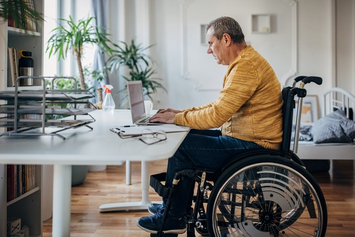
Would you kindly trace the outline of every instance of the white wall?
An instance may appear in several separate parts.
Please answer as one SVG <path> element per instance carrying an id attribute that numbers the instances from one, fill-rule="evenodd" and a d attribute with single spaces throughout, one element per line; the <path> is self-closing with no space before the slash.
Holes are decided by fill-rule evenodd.
<path id="1" fill-rule="evenodd" d="M 336 86 L 346 89 L 355 94 L 355 1 L 351 0 L 337 0 L 335 5 L 336 9 L 336 50 L 336 60 L 337 66 L 336 75 L 337 81 Z"/>
<path id="2" fill-rule="evenodd" d="M 227 0 L 219 1 L 218 8 L 213 0 L 170 1 L 156 0 L 152 2 L 158 14 L 153 14 L 155 25 L 154 43 L 159 47 L 164 45 L 158 58 L 162 58 L 163 67 L 159 64 L 159 71 L 167 82 L 168 94 L 159 95 L 162 107 L 169 106 L 180 109 L 192 106 L 205 104 L 217 98 L 218 92 L 222 85 L 222 81 L 227 67 L 218 65 L 211 55 L 207 55 L 207 45 L 201 44 L 201 24 L 207 24 L 213 19 L 225 15 L 235 18 L 241 25 L 244 30 L 247 42 L 252 45 L 269 60 L 270 64 L 274 67 L 280 79 L 291 70 L 292 65 L 291 52 L 292 34 L 291 29 L 292 7 L 287 0 L 270 0 L 266 2 L 262 0 L 243 1 Z M 251 14 L 270 14 L 272 19 L 271 34 L 251 34 Z"/>
<path id="3" fill-rule="evenodd" d="M 320 87 L 316 85 L 310 85 L 308 88 L 308 94 L 313 94 L 322 95 L 327 90 L 332 87 L 333 76 L 332 71 L 332 35 L 331 0 L 300 0 L 299 3 L 299 47 L 299 67 L 298 74 L 311 75 L 317 75 L 323 77 L 323 85 Z"/>
<path id="4" fill-rule="evenodd" d="M 155 108 L 170 107 L 181 109 L 192 106 L 202 105 L 216 99 L 221 86 L 226 67 L 217 65 L 211 55 L 207 55 L 207 46 L 201 43 L 201 24 L 206 24 L 211 20 L 223 15 L 234 17 L 242 25 L 247 41 L 267 59 L 273 67 L 280 81 L 290 83 L 287 79 L 299 75 L 319 75 L 325 80 L 322 86 L 308 86 L 309 94 L 321 95 L 335 84 L 335 59 L 334 12 L 335 0 L 220 0 L 218 2 L 211 0 L 138 0 L 132 1 L 120 0 L 125 6 L 125 11 L 118 12 L 125 15 L 124 22 L 116 24 L 125 28 L 124 34 L 126 42 L 133 38 L 138 39 L 145 45 L 156 44 L 150 51 L 150 55 L 158 62 L 158 77 L 162 78 L 168 93 L 161 91 L 154 98 Z M 271 34 L 251 34 L 251 14 L 271 14 Z M 337 84 L 349 85 L 348 80 Z M 145 26 L 149 28 L 149 33 L 145 30 Z M 118 80 L 117 74 L 112 80 Z M 353 81 L 354 74 L 349 81 Z M 353 58 L 354 52 L 352 47 Z"/>

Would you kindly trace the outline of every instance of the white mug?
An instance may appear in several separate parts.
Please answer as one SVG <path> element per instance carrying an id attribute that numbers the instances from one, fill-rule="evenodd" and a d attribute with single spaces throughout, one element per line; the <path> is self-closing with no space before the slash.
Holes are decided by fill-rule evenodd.
<path id="1" fill-rule="evenodd" d="M 153 108 L 153 103 L 151 101 L 147 100 L 148 101 L 144 101 L 145 111 L 146 115 L 150 115 L 151 111 Z"/>

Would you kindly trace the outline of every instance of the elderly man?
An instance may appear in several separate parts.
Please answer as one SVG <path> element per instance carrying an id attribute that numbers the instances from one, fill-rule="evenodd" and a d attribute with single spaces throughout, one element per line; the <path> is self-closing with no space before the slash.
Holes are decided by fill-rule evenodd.
<path id="1" fill-rule="evenodd" d="M 282 139 L 282 101 L 280 84 L 271 66 L 253 47 L 246 44 L 242 30 L 238 22 L 229 17 L 220 17 L 209 24 L 207 28 L 208 49 L 207 53 L 212 55 L 216 60 L 218 64 L 229 65 L 223 81 L 223 88 L 216 100 L 203 106 L 189 108 L 182 111 L 170 109 L 162 109 L 151 118 L 152 122 L 172 123 L 191 127 L 192 129 L 175 154 L 168 161 L 166 185 L 171 187 L 174 174 L 178 171 L 185 169 L 191 169 L 197 166 L 216 170 L 232 159 L 238 154 L 247 150 L 264 148 L 273 149 L 279 149 Z M 186 232 L 186 224 L 185 217 L 186 211 L 191 205 L 194 186 L 194 180 L 184 176 L 176 188 L 175 197 L 170 208 L 164 228 L 164 233 L 179 234 Z M 155 215 L 140 218 L 137 225 L 144 230 L 154 234 L 159 230 L 162 224 L 162 217 L 166 200 L 163 200 L 163 204 L 152 204 L 148 210 Z"/>

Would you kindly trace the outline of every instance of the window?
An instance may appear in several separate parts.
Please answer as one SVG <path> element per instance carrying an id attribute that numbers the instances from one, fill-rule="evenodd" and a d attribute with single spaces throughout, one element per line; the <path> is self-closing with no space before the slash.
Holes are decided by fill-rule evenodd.
<path id="1" fill-rule="evenodd" d="M 91 16 L 91 6 L 90 1 L 84 0 L 45 0 L 45 9 L 44 14 L 45 18 L 44 27 L 44 69 L 43 74 L 50 76 L 56 75 L 71 76 L 79 77 L 78 69 L 74 55 L 70 52 L 68 52 L 66 59 L 58 61 L 58 56 L 53 54 L 51 58 L 48 58 L 49 54 L 48 51 L 46 54 L 45 50 L 47 47 L 47 41 L 51 35 L 51 31 L 59 24 L 58 19 L 60 18 L 69 19 L 69 15 L 71 15 L 75 21 L 86 18 Z M 84 53 L 82 60 L 83 67 L 92 64 L 94 52 L 94 47 L 86 45 Z"/>

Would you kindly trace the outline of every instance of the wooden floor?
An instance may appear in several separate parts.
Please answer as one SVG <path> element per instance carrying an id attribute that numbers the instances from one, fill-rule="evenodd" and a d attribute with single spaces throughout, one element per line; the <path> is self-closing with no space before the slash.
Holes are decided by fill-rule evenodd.
<path id="1" fill-rule="evenodd" d="M 106 171 L 96 172 L 89 172 L 86 180 L 83 185 L 72 188 L 72 199 L 71 206 L 72 210 L 71 221 L 71 237 L 138 237 L 149 236 L 149 234 L 139 229 L 136 224 L 136 220 L 142 216 L 148 215 L 148 212 L 100 213 L 98 208 L 102 204 L 120 202 L 140 201 L 141 197 L 140 176 L 140 163 L 135 161 L 132 165 L 132 185 L 128 186 L 125 183 L 125 166 L 108 166 Z M 330 172 L 313 174 L 320 184 L 326 198 L 328 210 L 328 222 L 327 237 L 351 237 L 355 236 L 355 171 L 353 161 L 338 161 L 333 163 L 332 167 Z M 166 167 L 166 162 L 150 162 L 150 173 L 156 173 L 165 171 Z M 51 218 L 43 223 L 43 237 L 51 237 Z M 157 201 L 161 199 L 155 194 L 153 190 L 150 190 L 150 200 Z M 180 236 L 185 237 L 186 234 Z"/>

